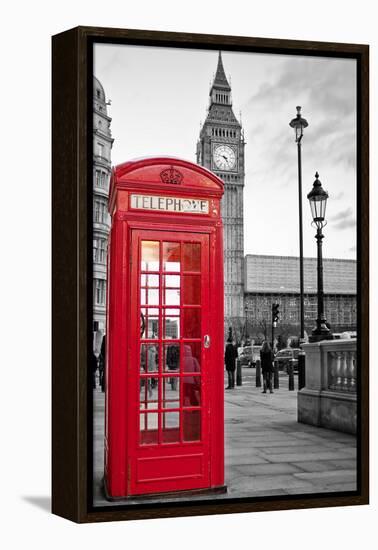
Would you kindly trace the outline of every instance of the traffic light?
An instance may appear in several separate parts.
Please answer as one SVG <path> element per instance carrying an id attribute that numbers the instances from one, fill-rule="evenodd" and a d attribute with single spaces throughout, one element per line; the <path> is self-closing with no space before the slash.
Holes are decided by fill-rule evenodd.
<path id="1" fill-rule="evenodd" d="M 272 306 L 272 319 L 273 323 L 277 323 L 279 320 L 279 304 L 277 303 L 273 303 Z"/>

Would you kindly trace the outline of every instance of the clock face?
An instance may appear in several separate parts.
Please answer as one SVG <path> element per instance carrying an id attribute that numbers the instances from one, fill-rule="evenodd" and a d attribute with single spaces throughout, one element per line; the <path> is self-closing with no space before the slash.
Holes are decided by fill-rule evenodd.
<path id="1" fill-rule="evenodd" d="M 213 155 L 213 160 L 215 165 L 218 169 L 226 171 L 233 170 L 236 165 L 236 154 L 234 149 L 229 146 L 225 145 L 219 145 L 214 148 Z"/>

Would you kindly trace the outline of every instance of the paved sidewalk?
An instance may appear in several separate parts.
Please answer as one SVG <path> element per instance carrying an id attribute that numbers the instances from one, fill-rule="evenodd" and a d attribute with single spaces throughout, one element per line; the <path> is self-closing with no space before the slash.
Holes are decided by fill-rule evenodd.
<path id="1" fill-rule="evenodd" d="M 245 367 L 243 371 L 243 385 L 231 390 L 225 391 L 225 480 L 228 490 L 226 494 L 217 496 L 218 499 L 245 497 L 315 493 L 356 490 L 356 438 L 348 434 L 302 424 L 297 422 L 297 391 L 288 391 L 288 376 L 280 375 L 280 389 L 271 394 L 262 394 L 260 388 L 255 388 L 255 370 Z M 101 487 L 101 481 L 103 473 L 103 431 L 104 397 L 101 391 L 96 390 L 94 394 L 95 417 L 94 422 L 95 452 L 94 479 L 94 493 L 95 503 L 99 505 L 114 505 L 103 498 Z M 202 500 L 215 497 L 202 497 L 195 497 Z M 171 497 L 171 501 L 182 500 Z"/>

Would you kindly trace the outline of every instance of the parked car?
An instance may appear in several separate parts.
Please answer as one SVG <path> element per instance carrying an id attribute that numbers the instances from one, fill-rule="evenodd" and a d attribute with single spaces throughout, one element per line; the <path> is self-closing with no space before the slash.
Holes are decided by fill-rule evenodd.
<path id="1" fill-rule="evenodd" d="M 294 372 L 298 372 L 298 355 L 301 350 L 298 348 L 284 348 L 276 353 L 274 360 L 274 364 L 275 368 L 278 364 L 278 370 L 287 372 L 290 363 L 292 363 L 294 368 Z"/>
<path id="2" fill-rule="evenodd" d="M 253 367 L 256 365 L 256 361 L 260 358 L 260 352 L 261 346 L 254 345 L 252 346 L 246 346 L 239 348 L 238 352 L 240 361 L 242 366 L 248 366 Z"/>
<path id="3" fill-rule="evenodd" d="M 252 347 L 250 346 L 245 346 L 238 349 L 240 364 L 243 366 L 250 365 L 250 364 L 252 360 Z"/>

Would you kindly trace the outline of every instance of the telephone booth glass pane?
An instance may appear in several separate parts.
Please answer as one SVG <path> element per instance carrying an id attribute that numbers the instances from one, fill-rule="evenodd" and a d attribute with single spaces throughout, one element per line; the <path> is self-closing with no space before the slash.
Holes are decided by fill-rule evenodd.
<path id="1" fill-rule="evenodd" d="M 165 290 L 163 294 L 164 304 L 166 305 L 175 306 L 179 306 L 180 304 L 180 290 L 178 289 L 171 289 L 165 288 Z"/>
<path id="2" fill-rule="evenodd" d="M 180 275 L 164 275 L 164 283 L 165 287 L 174 288 L 180 288 Z"/>
<path id="3" fill-rule="evenodd" d="M 182 380 L 183 407 L 193 407 L 201 405 L 201 376 L 186 376 Z"/>
<path id="4" fill-rule="evenodd" d="M 183 243 L 183 271 L 192 271 L 196 272 L 200 271 L 201 257 L 201 245 L 197 243 Z"/>
<path id="5" fill-rule="evenodd" d="M 183 440 L 188 442 L 189 441 L 196 441 L 201 439 L 201 410 L 196 410 L 192 411 L 183 411 Z"/>
<path id="6" fill-rule="evenodd" d="M 172 344 L 164 344 L 164 361 L 163 368 L 165 372 L 169 372 L 173 374 L 178 374 L 180 367 L 180 346 L 177 342 Z"/>
<path id="7" fill-rule="evenodd" d="M 142 241 L 141 246 L 141 269 L 144 271 L 159 271 L 159 241 Z"/>
<path id="8" fill-rule="evenodd" d="M 165 409 L 178 409 L 180 406 L 180 378 L 177 376 L 173 376 L 171 377 L 164 377 L 162 380 L 162 407 Z"/>
<path id="9" fill-rule="evenodd" d="M 141 313 L 141 338 L 153 339 L 157 339 L 159 335 L 159 310 L 156 308 L 142 308 Z"/>
<path id="10" fill-rule="evenodd" d="M 183 338 L 201 338 L 201 316 L 200 309 L 196 308 L 183 309 Z"/>
<path id="11" fill-rule="evenodd" d="M 174 272 L 180 272 L 181 259 L 180 254 L 181 247 L 180 243 L 173 243 L 163 242 L 163 270 L 167 272 L 167 271 Z"/>
<path id="12" fill-rule="evenodd" d="M 140 410 L 150 410 L 158 408 L 159 384 L 159 378 L 146 377 L 140 379 Z"/>
<path id="13" fill-rule="evenodd" d="M 141 288 L 141 305 L 158 305 L 159 303 L 159 289 L 157 289 Z"/>
<path id="14" fill-rule="evenodd" d="M 154 445 L 158 444 L 158 413 L 150 413 L 146 414 L 141 412 L 140 417 L 140 444 L 143 445 L 151 444 Z"/>
<path id="15" fill-rule="evenodd" d="M 142 274 L 141 277 L 141 287 L 158 288 L 159 286 L 159 275 L 151 274 Z"/>
<path id="16" fill-rule="evenodd" d="M 202 346 L 200 342 L 185 342 L 183 349 L 183 371 L 187 373 L 195 372 L 199 373 L 201 369 L 201 350 Z"/>
<path id="17" fill-rule="evenodd" d="M 183 304 L 188 305 L 199 305 L 201 300 L 200 275 L 183 275 Z"/>
<path id="18" fill-rule="evenodd" d="M 163 414 L 162 427 L 162 443 L 175 443 L 180 441 L 180 412 L 168 412 Z"/>
<path id="19" fill-rule="evenodd" d="M 163 322 L 164 326 L 163 335 L 164 339 L 180 339 L 180 309 L 169 309 L 171 308 L 163 310 Z"/>
<path id="20" fill-rule="evenodd" d="M 158 371 L 159 345 L 155 344 L 141 344 L 140 367 L 140 373 L 144 374 Z"/>

